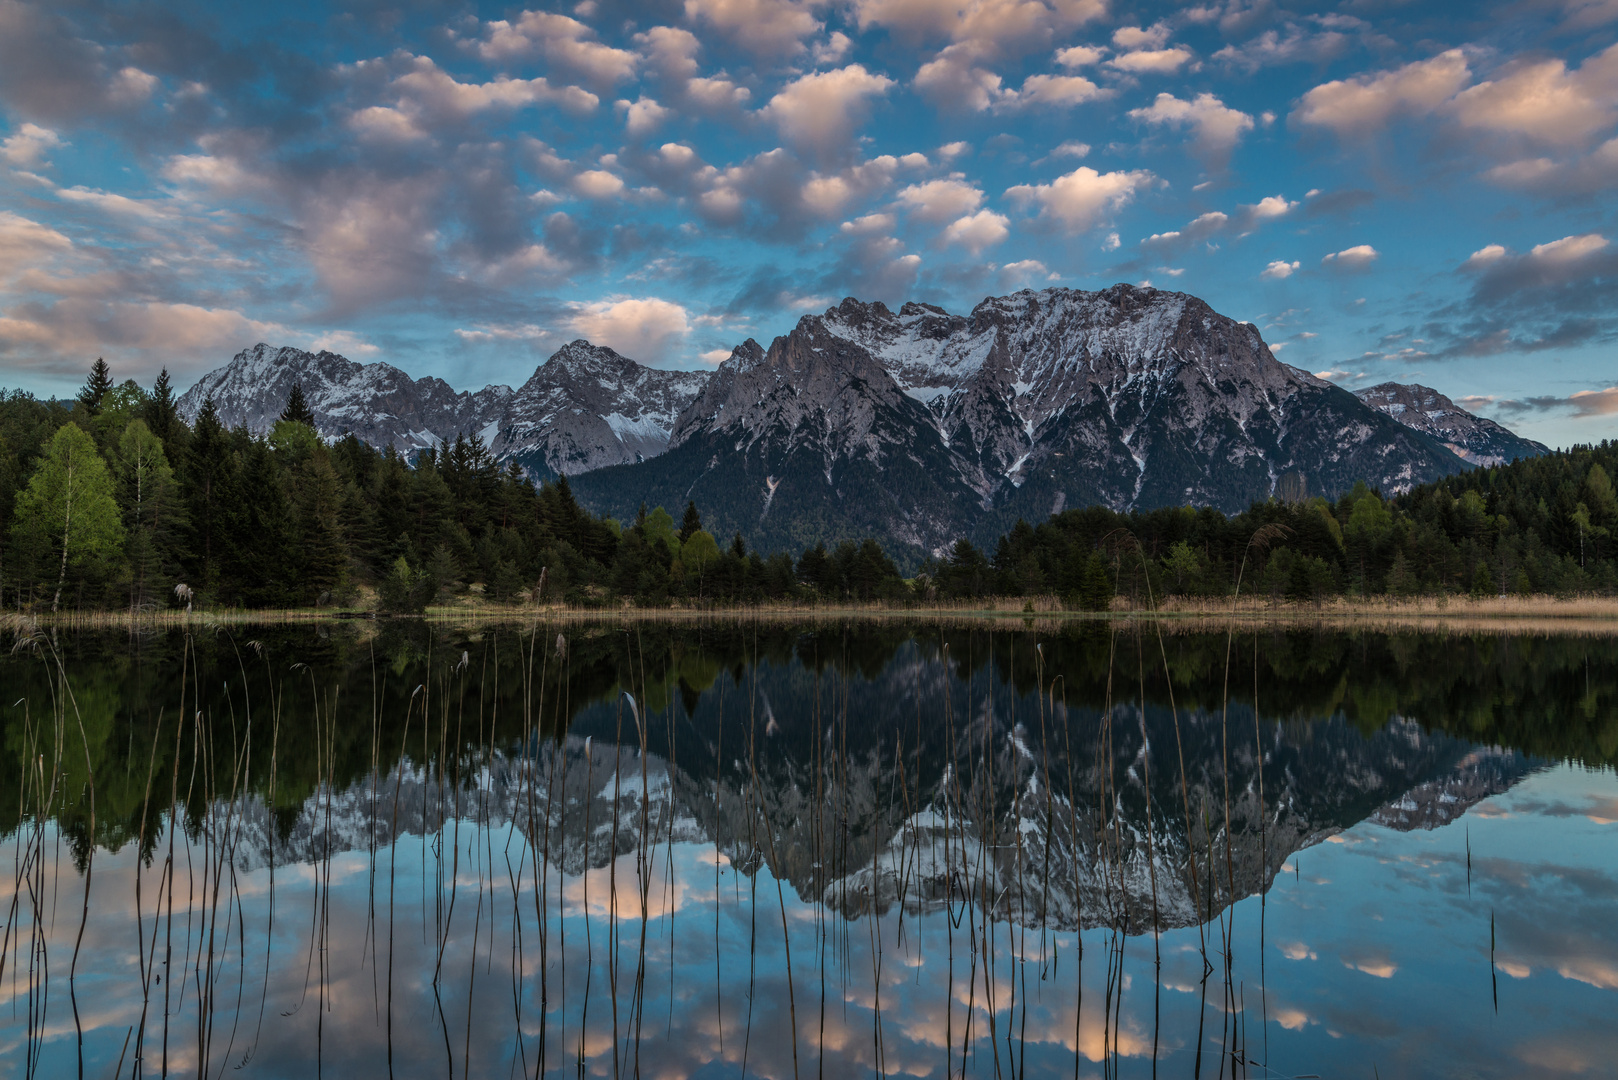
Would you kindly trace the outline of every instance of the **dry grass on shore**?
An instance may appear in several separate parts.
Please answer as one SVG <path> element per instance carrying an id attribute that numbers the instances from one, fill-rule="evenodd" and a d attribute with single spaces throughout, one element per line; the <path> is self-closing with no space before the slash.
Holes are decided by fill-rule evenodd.
<path id="1" fill-rule="evenodd" d="M 478 600 L 428 608 L 425 621 L 446 625 L 503 622 L 587 624 L 630 620 L 706 624 L 759 620 L 817 622 L 846 619 L 941 620 L 949 623 L 1030 620 L 1044 633 L 1080 621 L 1152 620 L 1167 630 L 1194 631 L 1220 629 L 1234 624 L 1278 627 L 1311 626 L 1383 630 L 1422 629 L 1461 632 L 1618 634 L 1618 597 L 1584 596 L 1561 598 L 1540 595 L 1523 597 L 1334 598 L 1318 603 L 1277 602 L 1263 598 L 1166 598 L 1155 610 L 1131 606 L 1124 596 L 1106 613 L 1069 611 L 1057 597 L 1002 597 L 920 606 L 877 602 L 824 605 L 773 603 L 746 606 L 641 608 L 625 605 L 602 608 L 571 607 L 559 604 L 500 604 Z M 31 616 L 38 624 L 83 629 L 152 629 L 244 625 L 287 625 L 357 620 L 374 626 L 378 616 L 368 610 L 308 609 L 173 611 L 71 611 Z"/>

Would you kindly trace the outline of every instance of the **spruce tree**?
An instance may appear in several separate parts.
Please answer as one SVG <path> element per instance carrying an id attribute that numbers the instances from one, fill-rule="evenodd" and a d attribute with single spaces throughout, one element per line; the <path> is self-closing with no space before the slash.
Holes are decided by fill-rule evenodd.
<path id="1" fill-rule="evenodd" d="M 189 571 L 194 575 L 193 588 L 210 589 L 217 581 L 220 569 L 220 559 L 226 540 L 225 518 L 234 479 L 234 459 L 229 434 L 222 426 L 215 403 L 208 397 L 197 416 L 187 453 L 186 488 L 190 520 L 194 534 Z"/>
<path id="2" fill-rule="evenodd" d="M 689 501 L 684 514 L 678 536 L 683 545 L 693 534 L 702 529 L 702 523 L 700 515 L 693 501 Z"/>
<path id="3" fill-rule="evenodd" d="M 321 594 L 333 591 L 341 584 L 348 560 L 348 552 L 342 529 L 343 491 L 340 480 L 327 454 L 317 450 L 300 468 L 296 488 L 298 500 L 298 551 L 302 565 L 295 592 L 305 599 L 318 599 Z"/>
<path id="4" fill-rule="evenodd" d="M 294 382 L 285 407 L 280 415 L 280 420 L 304 424 L 311 428 L 315 427 L 314 416 L 307 404 L 304 393 L 299 382 Z"/>
<path id="5" fill-rule="evenodd" d="M 55 432 L 27 487 L 16 499 L 14 533 L 22 544 L 46 551 L 57 569 L 57 582 L 52 605 L 53 613 L 58 611 L 69 568 L 87 570 L 117 557 L 124 541 L 124 532 L 114 495 L 111 477 L 90 436 L 71 421 Z"/>
<path id="6" fill-rule="evenodd" d="M 179 415 L 177 401 L 166 367 L 161 370 L 143 407 L 142 416 L 152 434 L 162 441 L 165 455 L 172 468 L 179 469 L 184 462 L 186 442 L 189 430 Z"/>
<path id="7" fill-rule="evenodd" d="M 77 396 L 77 401 L 84 406 L 91 417 L 98 415 L 101 409 L 103 399 L 113 385 L 109 370 L 103 358 L 98 358 L 92 366 L 86 382 Z"/>

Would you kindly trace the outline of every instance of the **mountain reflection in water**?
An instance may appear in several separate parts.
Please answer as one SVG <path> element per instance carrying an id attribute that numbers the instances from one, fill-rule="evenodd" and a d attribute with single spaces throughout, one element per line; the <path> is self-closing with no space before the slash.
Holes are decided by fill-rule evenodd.
<path id="1" fill-rule="evenodd" d="M 28 637 L 0 665 L 7 696 L 0 810 L 15 853 L 4 942 L 2 1062 L 11 1074 L 349 1075 L 847 1075 L 1329 1074 L 1352 1062 L 1389 1077 L 1464 1066 L 1481 1075 L 1555 1074 L 1618 1049 L 1604 1021 L 1618 987 L 1618 840 L 1618 644 L 1613 639 L 1318 632 L 1163 635 L 1134 625 L 630 624 L 447 629 L 411 625 Z"/>

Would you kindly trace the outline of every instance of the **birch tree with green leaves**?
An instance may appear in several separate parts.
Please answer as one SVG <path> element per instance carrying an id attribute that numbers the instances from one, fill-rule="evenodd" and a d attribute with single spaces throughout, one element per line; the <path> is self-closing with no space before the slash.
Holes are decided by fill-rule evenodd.
<path id="1" fill-rule="evenodd" d="M 57 613 L 70 568 L 80 572 L 104 567 L 120 555 L 125 533 L 115 496 L 112 478 L 91 437 L 71 421 L 55 431 L 27 486 L 17 497 L 13 531 L 20 545 L 47 552 L 58 576 L 51 611 Z"/>

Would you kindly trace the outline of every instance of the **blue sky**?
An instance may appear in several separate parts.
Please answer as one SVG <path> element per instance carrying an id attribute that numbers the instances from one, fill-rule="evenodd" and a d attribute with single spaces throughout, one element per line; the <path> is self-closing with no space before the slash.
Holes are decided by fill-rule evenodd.
<path id="1" fill-rule="evenodd" d="M 1090 0 L 700 0 L 628 4 L 605 0 L 532 8 L 457 3 L 212 5 L 0 0 L 0 383 L 44 394 L 69 392 L 95 355 L 145 383 L 165 364 L 181 386 L 257 341 L 325 348 L 469 387 L 520 382 L 558 345 L 581 335 L 658 366 L 711 366 L 746 336 L 767 340 L 843 296 L 933 302 L 958 311 L 1015 288 L 1141 282 L 1190 292 L 1259 327 L 1282 359 L 1355 388 L 1387 379 L 1427 383 L 1533 437 L 1558 445 L 1618 436 L 1618 223 L 1618 0 L 1451 4 L 1226 0 L 1181 6 Z"/>

